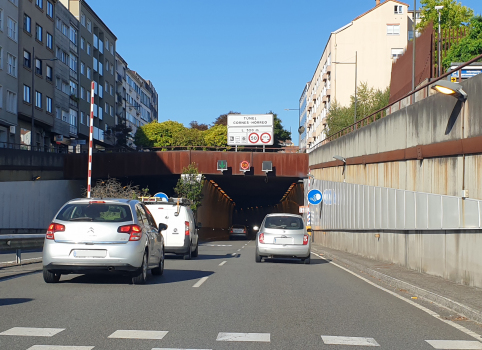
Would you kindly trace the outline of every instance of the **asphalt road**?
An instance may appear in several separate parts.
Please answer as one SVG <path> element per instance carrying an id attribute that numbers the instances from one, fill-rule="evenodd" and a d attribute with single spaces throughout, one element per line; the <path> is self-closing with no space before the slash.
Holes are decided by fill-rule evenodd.
<path id="1" fill-rule="evenodd" d="M 200 257 L 187 262 L 174 256 L 166 261 L 166 269 L 163 276 L 149 276 L 148 285 L 132 285 L 128 278 L 112 276 L 88 276 L 74 275 L 62 276 L 59 284 L 45 284 L 40 272 L 0 281 L 0 350 L 43 350 L 222 349 L 310 349 L 355 350 L 375 346 L 381 349 L 482 349 L 482 344 L 472 337 L 410 304 L 313 255 L 311 265 L 304 265 L 298 261 L 270 260 L 260 263 L 254 263 L 255 244 L 251 241 L 208 242 L 200 247 Z"/>
<path id="2" fill-rule="evenodd" d="M 34 259 L 43 257 L 42 256 L 42 249 L 36 249 L 34 250 L 22 250 L 21 256 L 22 260 L 27 261 L 29 261 L 29 259 Z M 14 252 L 0 252 L 0 264 L 5 263 L 15 262 L 16 258 L 16 253 Z"/>

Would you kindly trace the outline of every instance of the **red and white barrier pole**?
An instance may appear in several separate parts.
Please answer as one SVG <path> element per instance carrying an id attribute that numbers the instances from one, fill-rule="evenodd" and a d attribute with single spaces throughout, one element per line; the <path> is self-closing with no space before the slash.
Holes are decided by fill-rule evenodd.
<path id="1" fill-rule="evenodd" d="M 89 148 L 88 169 L 88 173 L 87 194 L 87 198 L 91 198 L 91 181 L 92 163 L 93 141 L 93 130 L 94 108 L 94 99 L 95 87 L 95 83 L 96 82 L 92 81 L 91 86 L 91 96 L 90 117 L 90 121 L 89 125 L 90 129 L 89 136 Z"/>

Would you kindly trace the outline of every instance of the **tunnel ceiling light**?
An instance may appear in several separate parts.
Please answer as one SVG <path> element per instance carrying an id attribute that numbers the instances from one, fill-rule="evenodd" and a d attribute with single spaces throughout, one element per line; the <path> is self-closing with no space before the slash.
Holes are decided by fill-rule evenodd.
<path id="1" fill-rule="evenodd" d="M 468 95 L 467 94 L 458 83 L 454 83 L 446 80 L 440 80 L 432 85 L 431 88 L 443 94 L 452 96 L 456 98 L 461 101 L 465 101 L 466 100 Z"/>

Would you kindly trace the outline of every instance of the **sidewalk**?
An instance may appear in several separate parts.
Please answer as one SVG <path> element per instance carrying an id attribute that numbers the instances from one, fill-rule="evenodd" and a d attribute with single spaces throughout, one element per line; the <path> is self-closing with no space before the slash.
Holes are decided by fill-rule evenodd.
<path id="1" fill-rule="evenodd" d="M 328 248 L 316 243 L 312 243 L 312 250 L 327 259 L 356 271 L 362 271 L 374 277 L 399 289 L 408 291 L 415 296 L 443 306 L 461 315 L 480 323 L 482 323 L 482 289 L 457 284 L 446 280 L 442 278 L 421 273 L 387 262 L 369 259 L 360 256 L 345 252 Z"/>

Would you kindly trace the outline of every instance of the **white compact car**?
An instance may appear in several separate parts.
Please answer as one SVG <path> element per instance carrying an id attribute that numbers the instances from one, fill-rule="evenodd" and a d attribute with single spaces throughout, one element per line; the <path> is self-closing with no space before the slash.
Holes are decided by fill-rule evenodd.
<path id="1" fill-rule="evenodd" d="M 197 230 L 200 225 L 196 226 L 194 215 L 191 209 L 189 200 L 182 198 L 170 198 L 167 202 L 155 197 L 144 198 L 143 202 L 149 209 L 157 223 L 162 223 L 167 225 L 167 229 L 163 231 L 164 241 L 165 253 L 171 253 L 179 255 L 183 255 L 184 260 L 188 260 L 198 256 L 198 237 Z"/>

